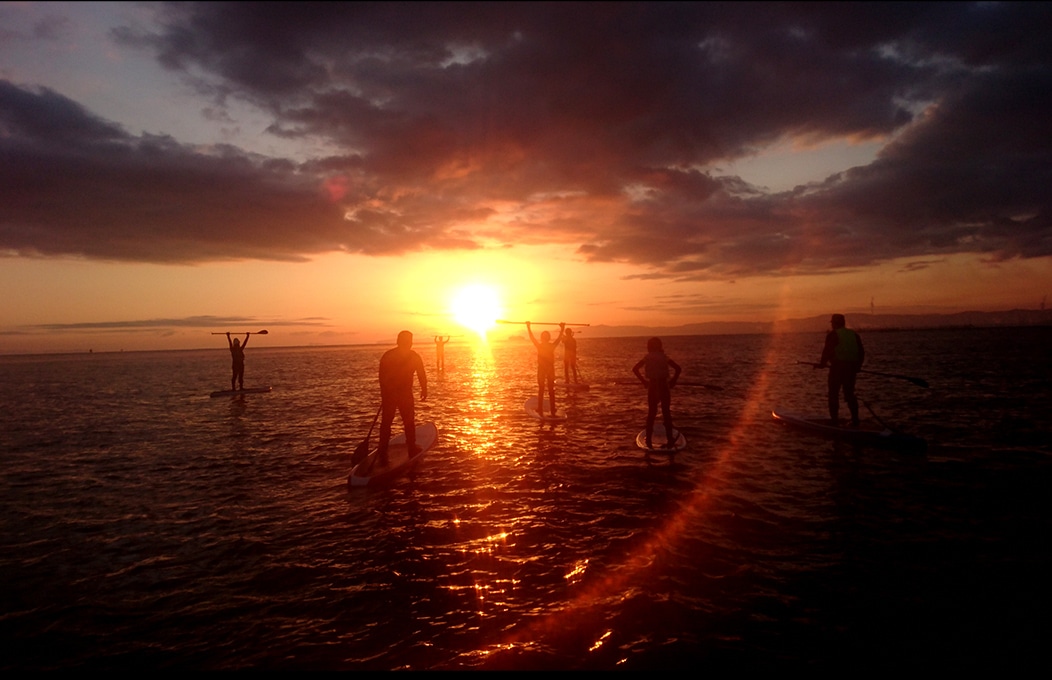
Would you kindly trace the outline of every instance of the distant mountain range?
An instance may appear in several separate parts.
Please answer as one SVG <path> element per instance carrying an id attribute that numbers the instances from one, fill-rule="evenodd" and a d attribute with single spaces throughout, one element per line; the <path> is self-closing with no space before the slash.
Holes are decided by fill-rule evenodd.
<path id="1" fill-rule="evenodd" d="M 1017 309 L 1008 311 L 988 312 L 973 311 L 950 314 L 869 314 L 863 313 L 845 314 L 848 327 L 858 330 L 886 330 L 905 329 L 1036 326 L 1052 325 L 1052 310 L 1044 309 L 1038 310 Z M 773 322 L 708 322 L 662 327 L 597 325 L 584 329 L 586 337 L 619 337 L 697 335 L 765 334 L 776 332 L 820 332 L 828 330 L 830 314 L 806 318 L 784 320 Z"/>

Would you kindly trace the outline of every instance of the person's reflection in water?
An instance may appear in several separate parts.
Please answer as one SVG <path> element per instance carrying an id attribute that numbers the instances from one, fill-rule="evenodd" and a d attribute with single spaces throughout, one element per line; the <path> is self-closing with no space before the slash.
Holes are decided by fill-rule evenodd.
<path id="1" fill-rule="evenodd" d="M 562 339 L 565 328 L 565 323 L 560 323 L 560 333 L 553 342 L 548 331 L 543 331 L 539 341 L 532 332 L 531 322 L 527 321 L 526 325 L 529 336 L 537 351 L 538 364 L 537 369 L 537 382 L 538 386 L 537 403 L 537 409 L 539 414 L 543 415 L 544 394 L 546 387 L 549 395 L 551 416 L 556 417 L 555 380 L 555 348 Z"/>
<path id="2" fill-rule="evenodd" d="M 384 353 L 379 363 L 379 378 L 381 394 L 381 422 L 378 449 L 378 465 L 383 466 L 388 465 L 388 451 L 393 420 L 397 410 L 403 424 L 409 457 L 415 455 L 420 449 L 416 445 L 415 420 L 415 403 L 413 390 L 414 374 L 419 378 L 421 393 L 421 401 L 427 401 L 427 383 L 426 372 L 421 358 L 418 353 L 412 350 L 413 334 L 406 329 L 398 334 L 396 347 Z"/>

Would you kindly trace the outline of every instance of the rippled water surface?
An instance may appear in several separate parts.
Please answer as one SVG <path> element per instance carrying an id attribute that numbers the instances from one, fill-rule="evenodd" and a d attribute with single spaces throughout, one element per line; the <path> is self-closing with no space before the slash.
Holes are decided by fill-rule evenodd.
<path id="1" fill-rule="evenodd" d="M 430 370 L 430 396 L 417 417 L 437 423 L 441 438 L 414 476 L 383 489 L 348 489 L 349 455 L 366 434 L 379 404 L 375 378 L 382 347 L 248 349 L 246 385 L 272 384 L 272 393 L 213 399 L 208 394 L 229 384 L 227 350 L 80 355 L 0 357 L 0 555 L 2 667 L 9 670 L 156 668 L 205 669 L 691 669 L 710 667 L 859 669 L 919 662 L 943 669 L 983 662 L 1024 667 L 1047 648 L 1052 562 L 1052 328 L 865 333 L 869 370 L 924 378 L 932 387 L 870 374 L 859 379 L 865 415 L 929 439 L 927 454 L 847 447 L 787 430 L 770 419 L 772 407 L 822 413 L 825 374 L 796 362 L 817 360 L 822 335 L 668 337 L 664 346 L 686 370 L 673 398 L 674 417 L 690 446 L 673 457 L 646 457 L 633 444 L 645 416 L 645 392 L 632 383 L 631 367 L 645 352 L 645 339 L 578 339 L 581 368 L 592 389 L 571 394 L 559 388 L 568 422 L 544 426 L 526 416 L 522 403 L 534 392 L 534 354 L 529 343 L 449 344 L 444 374 Z M 433 346 L 416 347 L 432 367 Z"/>

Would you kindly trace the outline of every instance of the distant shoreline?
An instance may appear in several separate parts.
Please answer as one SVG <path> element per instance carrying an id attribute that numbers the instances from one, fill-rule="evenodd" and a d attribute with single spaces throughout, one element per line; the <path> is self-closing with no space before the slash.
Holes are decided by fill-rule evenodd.
<path id="1" fill-rule="evenodd" d="M 1052 326 L 1052 310 L 1013 310 L 1005 312 L 967 312 L 945 315 L 877 315 L 865 314 L 847 315 L 848 327 L 867 333 L 887 333 L 917 331 L 956 331 L 1048 327 Z M 829 327 L 829 316 L 823 315 L 817 317 L 769 322 L 709 322 L 670 327 L 620 326 L 591 326 L 578 337 L 585 341 L 590 338 L 688 337 L 693 336 L 799 334 L 824 333 Z M 93 350 L 42 352 L 0 352 L 0 360 L 19 357 L 68 357 L 90 355 L 139 354 L 153 352 L 209 352 L 226 353 L 227 347 L 196 347 L 198 348 L 122 350 Z M 253 352 L 299 349 L 381 348 L 391 344 L 385 340 L 371 343 L 317 344 L 257 347 Z M 499 344 L 523 341 L 525 336 L 511 336 L 490 339 Z"/>

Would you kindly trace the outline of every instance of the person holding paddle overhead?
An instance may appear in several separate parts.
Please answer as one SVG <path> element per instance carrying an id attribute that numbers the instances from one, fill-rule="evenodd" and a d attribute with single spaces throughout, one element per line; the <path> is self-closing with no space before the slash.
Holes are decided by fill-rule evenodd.
<path id="1" fill-rule="evenodd" d="M 675 385 L 681 373 L 681 366 L 665 354 L 661 339 L 653 336 L 647 343 L 647 354 L 632 368 L 633 372 L 648 390 L 648 411 L 645 429 L 645 441 L 647 448 L 652 448 L 652 438 L 657 409 L 660 403 L 667 439 L 666 447 L 671 448 L 675 445 L 676 436 L 673 428 L 670 403 L 671 397 L 671 390 Z M 675 372 L 669 377 L 669 368 Z"/>
<path id="2" fill-rule="evenodd" d="M 245 339 L 243 343 L 236 338 L 232 340 L 230 332 L 226 332 L 229 350 L 232 358 L 231 392 L 237 389 L 243 389 L 244 363 L 244 350 L 249 340 L 250 334 L 246 333 Z"/>
<path id="3" fill-rule="evenodd" d="M 815 364 L 815 369 L 829 367 L 828 380 L 828 410 L 831 423 L 835 426 L 839 426 L 839 393 L 842 391 L 850 412 L 852 427 L 859 427 L 859 408 L 855 390 L 856 379 L 864 360 L 864 348 L 859 334 L 853 330 L 847 329 L 844 314 L 832 314 L 831 319 L 831 329 L 827 334 L 819 363 Z"/>
<path id="4" fill-rule="evenodd" d="M 565 323 L 560 323 L 560 333 L 553 342 L 548 331 L 543 331 L 539 340 L 533 335 L 530 321 L 525 322 L 529 337 L 537 351 L 538 362 L 537 373 L 538 395 L 537 412 L 543 414 L 544 392 L 546 387 L 549 394 L 550 407 L 552 418 L 557 415 L 555 395 L 555 348 L 562 339 L 565 331 Z"/>
<path id="5" fill-rule="evenodd" d="M 418 353 L 412 350 L 413 334 L 407 330 L 402 330 L 397 337 L 397 346 L 382 355 L 379 366 L 379 377 L 381 396 L 381 423 L 379 436 L 377 465 L 388 466 L 388 450 L 395 411 L 399 413 L 404 428 L 407 447 L 410 457 L 421 450 L 416 446 L 415 403 L 413 390 L 414 374 L 419 378 L 421 393 L 421 401 L 426 401 L 428 395 L 426 372 L 421 358 Z"/>

